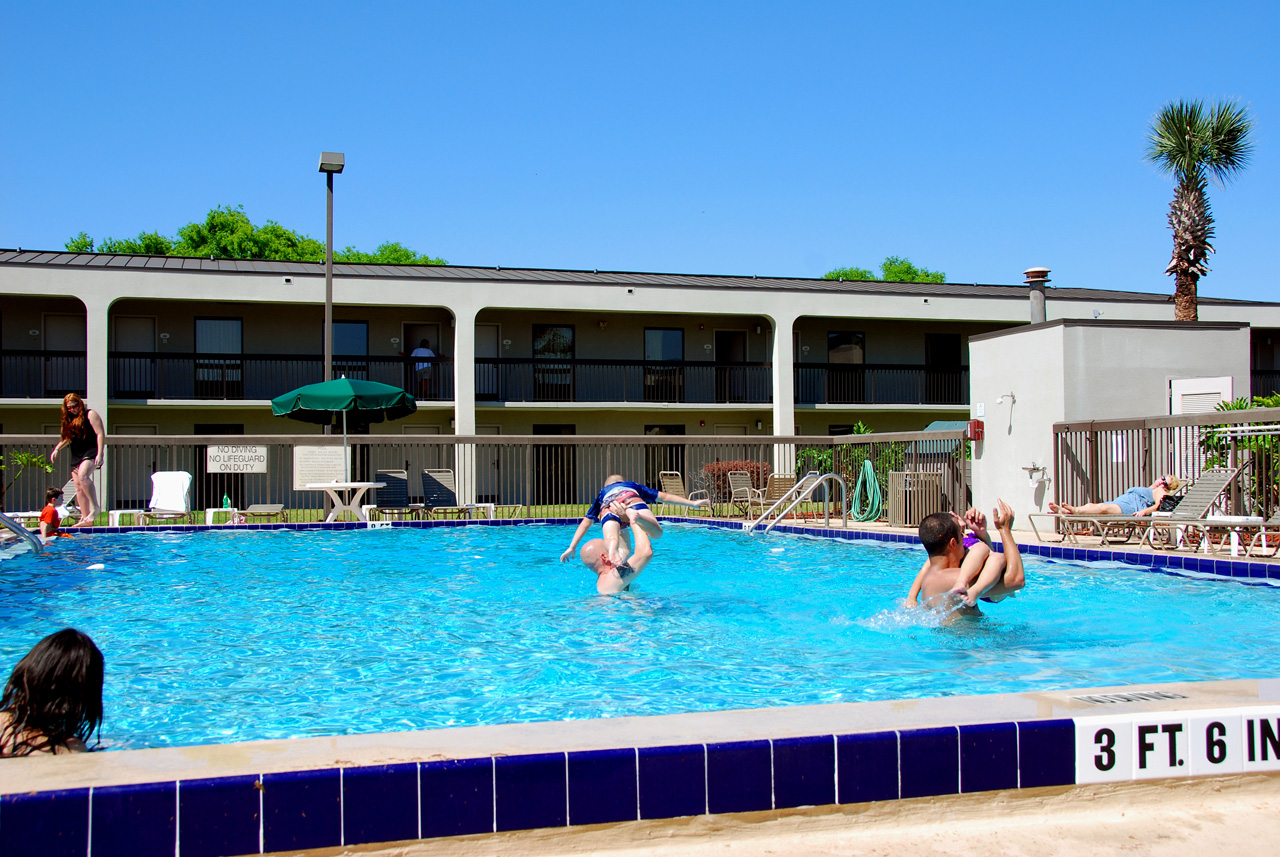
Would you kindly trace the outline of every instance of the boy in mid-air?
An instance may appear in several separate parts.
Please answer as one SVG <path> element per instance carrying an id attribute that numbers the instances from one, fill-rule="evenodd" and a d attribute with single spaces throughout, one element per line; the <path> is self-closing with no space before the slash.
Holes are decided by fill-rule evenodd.
<path id="1" fill-rule="evenodd" d="M 631 523 L 623 520 L 608 507 L 618 502 L 636 513 L 633 517 L 636 525 L 644 529 L 650 539 L 662 536 L 662 527 L 648 504 L 657 503 L 672 504 L 697 508 L 711 505 L 708 499 L 692 501 L 633 482 L 625 481 L 621 475 L 610 475 L 576 530 L 569 546 L 560 557 L 561 563 L 570 557 L 593 522 L 599 521 L 602 525 L 606 556 L 616 564 L 623 564 L 630 550 L 620 539 L 621 529 Z"/>
<path id="2" fill-rule="evenodd" d="M 928 556 L 908 595 L 907 606 L 915 606 L 917 595 L 922 595 L 926 604 L 948 594 L 959 595 L 967 607 L 974 607 L 978 598 L 993 602 L 999 601 L 1022 588 L 1025 582 L 1021 556 L 1011 532 L 1013 513 L 1008 505 L 1000 500 L 994 514 L 994 521 L 1000 532 L 1004 549 L 1003 555 L 992 551 L 984 514 L 971 508 L 963 520 L 953 513 L 939 513 L 926 517 L 919 526 L 919 536 Z M 972 547 L 966 548 L 964 525 L 969 526 L 978 540 Z"/>

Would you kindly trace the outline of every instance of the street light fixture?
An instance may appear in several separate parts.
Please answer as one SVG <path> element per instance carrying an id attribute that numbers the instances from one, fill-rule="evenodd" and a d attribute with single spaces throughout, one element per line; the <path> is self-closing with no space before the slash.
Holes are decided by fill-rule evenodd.
<path id="1" fill-rule="evenodd" d="M 327 198 L 325 273 L 324 346 L 324 381 L 332 381 L 333 351 L 333 295 L 332 278 L 333 256 L 333 174 L 343 172 L 345 164 L 344 153 L 322 152 L 319 161 L 319 171 L 326 174 Z"/>

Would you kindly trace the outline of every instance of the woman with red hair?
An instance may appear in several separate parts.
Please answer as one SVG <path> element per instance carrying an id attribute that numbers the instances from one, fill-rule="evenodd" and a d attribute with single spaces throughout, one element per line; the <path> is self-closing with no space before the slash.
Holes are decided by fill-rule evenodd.
<path id="1" fill-rule="evenodd" d="M 102 466 L 106 439 L 106 429 L 98 413 L 86 407 L 80 396 L 70 392 L 64 398 L 61 411 L 61 437 L 50 456 L 50 461 L 55 461 L 59 451 L 65 447 L 70 447 L 72 478 L 76 488 L 76 502 L 82 518 L 74 527 L 93 526 L 99 510 L 96 503 L 96 493 L 92 479 L 93 470 Z"/>

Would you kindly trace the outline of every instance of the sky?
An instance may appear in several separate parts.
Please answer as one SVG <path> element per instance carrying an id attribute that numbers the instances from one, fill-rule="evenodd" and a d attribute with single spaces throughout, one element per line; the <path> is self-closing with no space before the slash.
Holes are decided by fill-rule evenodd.
<path id="1" fill-rule="evenodd" d="M 388 240 L 460 265 L 813 277 L 839 266 L 875 267 L 896 254 L 962 283 L 1019 283 L 1026 267 L 1049 266 L 1053 285 L 1171 293 L 1167 215 L 1173 182 L 1143 160 L 1147 128 L 1161 105 L 1176 99 L 1239 100 L 1255 119 L 1253 162 L 1237 181 L 1209 192 L 1218 238 L 1201 296 L 1280 301 L 1273 251 L 1280 228 L 1280 3 L 1150 3 L 574 2 L 73 3 L 52 1 L 8 6 L 0 36 L 0 83 L 6 106 L 0 125 L 0 248 L 59 249 L 80 230 L 97 239 L 176 230 L 218 205 L 242 205 L 255 224 L 270 221 L 324 239 L 324 177 L 316 171 L 321 150 L 344 151 L 347 171 L 335 178 L 335 244 L 369 250 Z"/>

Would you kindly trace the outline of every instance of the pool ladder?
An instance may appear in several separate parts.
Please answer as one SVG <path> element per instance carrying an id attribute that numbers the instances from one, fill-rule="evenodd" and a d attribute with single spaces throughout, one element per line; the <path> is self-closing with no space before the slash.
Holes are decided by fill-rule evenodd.
<path id="1" fill-rule="evenodd" d="M 810 472 L 791 489 L 776 501 L 755 520 L 744 525 L 744 531 L 751 533 L 779 508 L 785 506 L 763 529 L 767 533 L 800 504 L 812 496 L 819 486 L 832 482 L 839 485 L 841 492 L 840 506 L 842 527 L 848 529 L 848 491 L 846 482 L 840 475 L 833 473 L 819 475 L 815 472 Z M 829 490 L 825 496 L 824 519 L 830 521 L 831 499 Z"/>
<path id="2" fill-rule="evenodd" d="M 37 554 L 43 550 L 43 544 L 41 540 L 23 526 L 2 512 L 0 512 L 0 525 L 10 530 L 22 540 L 25 541 Z"/>

